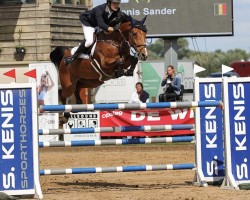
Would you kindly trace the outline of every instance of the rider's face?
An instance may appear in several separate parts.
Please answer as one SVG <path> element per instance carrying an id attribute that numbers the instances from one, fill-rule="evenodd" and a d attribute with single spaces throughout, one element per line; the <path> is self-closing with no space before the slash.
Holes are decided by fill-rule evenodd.
<path id="1" fill-rule="evenodd" d="M 117 11 L 119 7 L 120 3 L 116 2 L 111 2 L 110 7 L 112 10 L 113 11 Z"/>

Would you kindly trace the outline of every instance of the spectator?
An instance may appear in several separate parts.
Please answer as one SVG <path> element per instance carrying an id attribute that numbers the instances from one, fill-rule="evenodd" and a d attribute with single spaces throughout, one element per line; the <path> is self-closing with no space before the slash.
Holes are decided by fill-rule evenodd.
<path id="1" fill-rule="evenodd" d="M 49 73 L 48 72 L 47 70 L 46 73 L 41 75 L 40 83 L 41 84 L 37 86 L 38 96 L 38 105 L 44 105 L 44 101 L 47 91 L 51 89 L 54 85 L 54 83 Z"/>
<path id="2" fill-rule="evenodd" d="M 135 88 L 136 86 L 136 92 L 133 93 L 129 101 L 129 103 L 145 103 L 149 102 L 149 94 L 147 92 L 143 90 L 143 84 L 141 82 L 137 82 Z"/>
<path id="3" fill-rule="evenodd" d="M 167 72 L 165 74 L 161 83 L 161 85 L 163 88 L 166 84 L 166 88 L 165 93 L 159 95 L 159 102 L 175 101 L 176 98 L 180 95 L 181 85 L 181 78 L 176 75 L 174 67 L 171 65 L 170 64 L 167 68 Z"/>
<path id="4" fill-rule="evenodd" d="M 136 88 L 136 90 L 132 95 L 129 101 L 129 103 L 145 103 L 149 102 L 149 94 L 145 91 L 143 89 L 143 84 L 141 82 L 137 82 L 135 86 Z M 128 139 L 136 138 L 137 137 L 127 136 L 127 140 Z"/>

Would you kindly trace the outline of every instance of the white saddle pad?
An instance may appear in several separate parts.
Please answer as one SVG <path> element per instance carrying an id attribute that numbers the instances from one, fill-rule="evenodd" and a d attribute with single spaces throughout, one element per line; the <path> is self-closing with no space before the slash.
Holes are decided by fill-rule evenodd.
<path id="1" fill-rule="evenodd" d="M 89 55 L 85 54 L 81 54 L 77 57 L 80 58 L 85 59 L 89 59 Z M 73 47 L 71 50 L 71 54 L 73 55 L 75 53 L 79 46 L 75 46 L 77 47 Z M 91 55 L 95 54 L 94 53 L 94 52 L 96 45 L 96 41 L 91 50 Z"/>

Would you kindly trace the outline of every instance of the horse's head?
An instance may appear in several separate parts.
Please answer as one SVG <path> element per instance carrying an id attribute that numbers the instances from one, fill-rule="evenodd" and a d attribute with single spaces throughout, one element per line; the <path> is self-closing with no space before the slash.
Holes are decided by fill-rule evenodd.
<path id="1" fill-rule="evenodd" d="M 121 32 L 126 33 L 130 46 L 135 50 L 140 60 L 146 60 L 148 55 L 146 47 L 146 36 L 147 30 L 146 25 L 144 25 L 147 16 L 146 15 L 141 21 L 133 19 L 130 15 L 129 17 L 129 21 L 126 26 L 122 28 L 122 25 L 121 28 Z"/>

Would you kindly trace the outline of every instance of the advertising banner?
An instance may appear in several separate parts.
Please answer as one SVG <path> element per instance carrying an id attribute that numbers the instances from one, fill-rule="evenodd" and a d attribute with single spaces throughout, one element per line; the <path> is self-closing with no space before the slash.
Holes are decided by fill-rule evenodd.
<path id="1" fill-rule="evenodd" d="M 250 156 L 249 152 L 250 146 L 250 123 L 249 125 L 250 117 L 250 78 L 225 78 L 224 81 L 224 100 L 223 98 L 225 108 L 224 112 L 225 122 L 225 132 L 226 164 L 226 169 L 227 173 L 223 185 L 225 187 L 232 187 L 237 189 L 240 184 L 246 183 L 250 183 Z"/>
<path id="2" fill-rule="evenodd" d="M 3 191 L 8 194 L 13 195 L 35 194 L 35 189 L 40 190 L 39 180 L 37 138 L 38 138 L 37 131 L 37 107 L 36 100 L 35 85 L 23 84 L 13 84 L 5 86 L 0 84 L 0 122 L 1 126 L 0 143 L 1 147 L 0 156 L 0 191 Z M 41 194 L 41 190 L 37 193 Z"/>
<path id="3" fill-rule="evenodd" d="M 112 127 L 123 126 L 132 126 L 161 125 L 184 124 L 194 124 L 194 116 L 193 110 L 185 109 L 147 109 L 145 110 L 130 110 L 108 111 L 100 111 L 100 123 L 101 127 L 109 127 L 114 126 Z M 173 131 L 166 131 L 134 132 L 127 132 L 101 133 L 101 137 L 110 136 L 115 136 L 113 137 L 120 136 L 151 136 L 149 137 L 158 136 L 162 136 L 185 135 L 193 135 L 195 131 L 191 130 L 177 130 Z"/>
<path id="4" fill-rule="evenodd" d="M 64 130 L 65 129 L 76 128 L 95 128 L 100 126 L 99 110 L 94 112 L 86 112 L 70 113 L 71 116 L 70 117 L 67 123 L 63 125 Z M 87 140 L 99 140 L 100 138 L 100 133 L 85 133 L 83 134 L 69 134 L 64 135 L 64 141 L 68 141 Z"/>
<path id="5" fill-rule="evenodd" d="M 36 82 L 37 88 L 38 106 L 41 105 L 47 104 L 48 105 L 57 105 L 58 103 L 58 73 L 55 67 L 52 63 L 48 62 L 38 62 L 40 63 L 35 63 L 29 64 L 29 69 L 32 70 L 36 70 L 35 78 L 29 78 L 29 82 Z M 59 114 L 57 113 L 39 113 L 38 118 L 39 129 L 58 129 L 59 127 Z M 39 137 L 39 141 L 41 142 L 50 141 L 58 141 L 59 138 L 58 135 L 40 135 Z"/>
<path id="6" fill-rule="evenodd" d="M 223 141 L 224 143 L 223 134 L 223 112 L 222 108 L 216 107 L 201 107 L 195 109 L 196 137 L 197 142 L 196 145 L 196 155 L 198 172 L 198 176 L 202 181 L 209 182 L 215 182 L 223 179 L 225 174 L 224 165 L 224 154 Z M 222 78 L 195 78 L 195 88 L 199 89 L 195 93 L 195 101 L 222 101 Z"/>
<path id="7" fill-rule="evenodd" d="M 95 103 L 125 103 L 129 102 L 130 99 L 132 94 L 135 90 L 135 86 L 137 82 L 141 81 L 140 75 L 138 75 L 138 67 L 137 65 L 134 71 L 134 75 L 130 77 L 123 76 L 119 78 L 115 79 L 111 79 L 107 81 L 96 89 L 95 98 Z"/>

